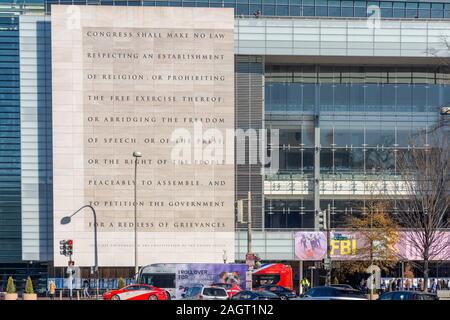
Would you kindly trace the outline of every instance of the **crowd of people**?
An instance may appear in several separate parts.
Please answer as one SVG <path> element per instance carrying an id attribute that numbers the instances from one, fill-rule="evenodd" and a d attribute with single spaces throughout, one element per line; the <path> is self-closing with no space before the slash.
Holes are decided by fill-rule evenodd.
<path id="1" fill-rule="evenodd" d="M 410 291 L 424 291 L 424 280 L 420 279 L 416 280 L 408 278 L 400 279 L 402 278 L 396 278 L 388 280 L 381 280 L 381 289 L 377 291 L 380 293 L 395 291 L 401 291 L 405 290 Z M 450 280 L 441 279 L 437 279 L 433 278 L 435 279 L 430 279 L 428 290 L 431 293 L 435 293 L 439 290 L 450 290 Z M 360 290 L 364 292 L 368 292 L 368 289 L 366 280 L 363 280 L 360 285 Z"/>

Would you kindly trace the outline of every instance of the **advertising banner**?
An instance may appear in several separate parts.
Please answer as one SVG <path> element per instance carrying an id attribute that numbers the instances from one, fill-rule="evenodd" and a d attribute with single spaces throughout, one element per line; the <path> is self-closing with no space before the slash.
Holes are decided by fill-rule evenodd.
<path id="1" fill-rule="evenodd" d="M 319 260 L 323 259 L 326 255 L 327 243 L 326 232 L 311 232 L 307 231 L 305 232 L 297 232 L 295 235 L 295 250 L 296 258 L 300 260 L 309 261 Z"/>
<path id="2" fill-rule="evenodd" d="M 367 240 L 361 233 L 353 231 L 340 231 L 334 230 L 330 232 L 330 256 L 332 260 L 346 260 L 357 259 L 364 260 L 369 259 L 367 251 L 368 245 Z M 305 261 L 316 261 L 326 258 L 327 242 L 327 236 L 326 232 L 320 231 L 304 231 L 295 233 L 295 255 L 297 259 Z M 420 239 L 421 233 L 410 231 L 401 231 L 398 235 L 399 240 L 395 246 L 396 254 L 398 259 L 407 260 L 421 260 L 421 250 L 417 250 L 422 242 Z M 435 245 L 430 248 L 430 260 L 450 260 L 450 232 L 439 232 L 434 236 L 440 241 L 435 241 Z"/>
<path id="3" fill-rule="evenodd" d="M 214 283 L 221 283 L 238 284 L 241 288 L 245 288 L 245 280 L 247 267 L 243 264 L 177 264 L 176 269 L 176 298 L 180 299 L 185 287 L 196 285 L 206 285 L 208 286 Z"/>
<path id="4" fill-rule="evenodd" d="M 423 240 L 420 238 L 423 234 L 411 231 L 400 232 L 400 239 L 402 239 L 397 246 L 398 254 L 401 259 L 408 260 L 421 260 L 423 259 L 421 250 L 417 250 L 418 246 L 417 244 L 423 243 Z M 430 260 L 450 260 L 450 232 L 441 231 L 435 233 L 435 239 L 439 239 L 431 242 L 435 244 L 430 247 L 429 253 Z"/>

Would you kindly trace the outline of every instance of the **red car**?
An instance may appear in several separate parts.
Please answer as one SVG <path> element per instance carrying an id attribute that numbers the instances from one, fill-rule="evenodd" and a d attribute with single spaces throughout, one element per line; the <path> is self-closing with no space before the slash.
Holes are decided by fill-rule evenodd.
<path id="1" fill-rule="evenodd" d="M 113 290 L 107 292 L 103 294 L 104 300 L 167 300 L 167 296 L 165 290 L 153 286 L 142 284 L 133 284 L 125 287 L 121 289 Z"/>

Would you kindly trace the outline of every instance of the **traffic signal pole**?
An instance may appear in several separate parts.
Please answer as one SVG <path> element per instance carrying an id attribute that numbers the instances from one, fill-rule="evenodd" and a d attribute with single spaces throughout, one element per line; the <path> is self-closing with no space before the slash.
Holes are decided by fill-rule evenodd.
<path id="1" fill-rule="evenodd" d="M 247 252 L 248 254 L 252 253 L 252 201 L 251 197 L 252 197 L 250 190 L 248 193 L 248 208 L 247 227 Z"/>
<path id="2" fill-rule="evenodd" d="M 331 260 L 331 256 L 330 252 L 331 248 L 330 242 L 331 234 L 331 230 L 330 215 L 331 207 L 329 203 L 326 212 L 326 223 L 327 243 L 327 252 L 326 256 L 327 260 L 326 266 L 327 270 L 326 277 L 326 285 L 331 285 L 331 271 L 332 267 Z"/>

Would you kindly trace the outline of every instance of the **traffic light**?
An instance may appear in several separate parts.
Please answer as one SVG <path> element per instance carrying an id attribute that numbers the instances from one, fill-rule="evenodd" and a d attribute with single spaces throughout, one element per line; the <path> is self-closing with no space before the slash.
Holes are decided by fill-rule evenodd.
<path id="1" fill-rule="evenodd" d="M 72 256 L 73 254 L 73 240 L 61 240 L 60 243 L 60 254 L 64 256 Z"/>
<path id="2" fill-rule="evenodd" d="M 318 211 L 316 217 L 316 229 L 321 230 L 326 230 L 327 223 L 326 222 L 326 212 L 325 210 L 323 211 Z"/>
<path id="3" fill-rule="evenodd" d="M 73 240 L 67 240 L 66 245 L 67 243 L 67 255 L 72 256 L 73 252 Z"/>
<path id="4" fill-rule="evenodd" d="M 67 254 L 67 241 L 65 240 L 61 240 L 60 243 L 60 254 L 66 256 Z"/>

